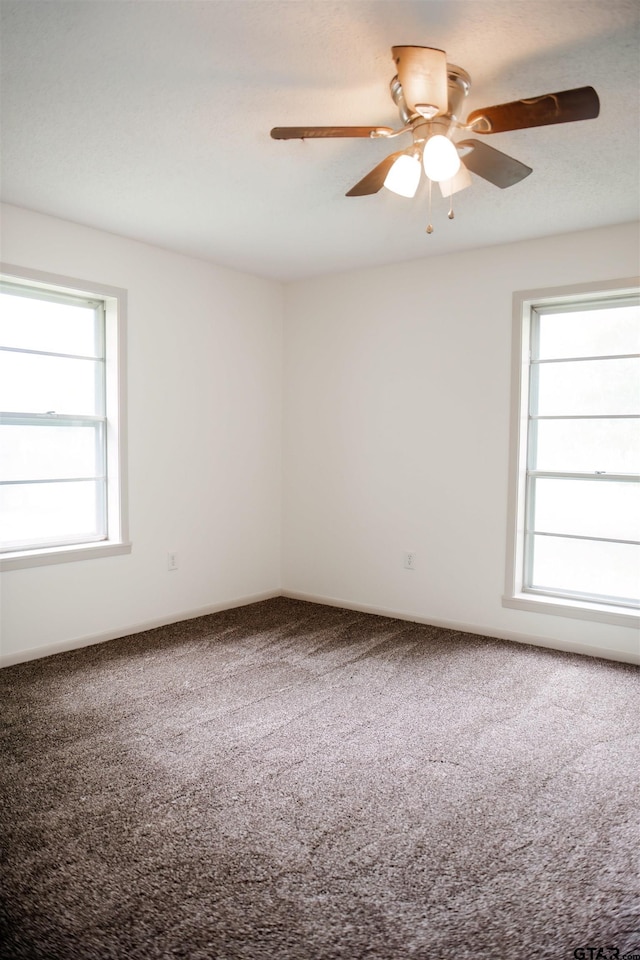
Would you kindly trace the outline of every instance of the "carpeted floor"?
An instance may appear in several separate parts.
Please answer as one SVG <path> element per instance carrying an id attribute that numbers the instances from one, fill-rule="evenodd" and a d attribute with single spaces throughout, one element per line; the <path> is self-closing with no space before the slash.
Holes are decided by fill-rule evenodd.
<path id="1" fill-rule="evenodd" d="M 0 671 L 3 730 L 3 893 L 1 957 L 55 960 L 406 960 L 573 959 L 580 948 L 607 948 L 600 958 L 640 954 L 640 720 L 638 668 L 281 598 L 14 667 Z"/>

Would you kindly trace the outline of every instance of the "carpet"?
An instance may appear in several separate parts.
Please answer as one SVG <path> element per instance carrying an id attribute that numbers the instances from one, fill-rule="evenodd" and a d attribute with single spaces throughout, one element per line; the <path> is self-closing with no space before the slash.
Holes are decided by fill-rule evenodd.
<path id="1" fill-rule="evenodd" d="M 472 960 L 589 958 L 640 955 L 640 745 L 637 667 L 293 600 L 278 598 L 0 670 L 2 713 L 2 958 L 37 960 Z"/>

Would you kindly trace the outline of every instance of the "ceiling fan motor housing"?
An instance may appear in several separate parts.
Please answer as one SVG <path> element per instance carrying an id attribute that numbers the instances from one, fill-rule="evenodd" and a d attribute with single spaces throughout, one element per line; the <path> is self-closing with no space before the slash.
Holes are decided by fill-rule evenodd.
<path id="1" fill-rule="evenodd" d="M 454 121 L 461 122 L 461 107 L 469 93 L 471 86 L 471 79 L 468 73 L 462 68 L 456 65 L 448 63 L 447 66 L 448 90 L 448 115 Z"/>
<path id="2" fill-rule="evenodd" d="M 409 110 L 429 118 L 447 113 L 448 109 L 448 77 L 445 51 L 434 48 L 418 46 L 393 46 L 392 53 L 398 76 Z"/>

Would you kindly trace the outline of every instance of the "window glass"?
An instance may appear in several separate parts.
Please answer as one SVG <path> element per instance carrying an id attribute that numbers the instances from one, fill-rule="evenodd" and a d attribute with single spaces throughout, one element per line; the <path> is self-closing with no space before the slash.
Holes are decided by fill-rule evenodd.
<path id="1" fill-rule="evenodd" d="M 621 540 L 640 540 L 640 483 L 565 478 L 559 479 L 537 478 L 534 485 L 535 495 L 535 531 Z"/>
<path id="2" fill-rule="evenodd" d="M 104 472 L 102 460 L 103 433 L 101 424 L 76 425 L 62 422 L 44 426 L 31 424 L 7 423 L 0 425 L 0 480 L 11 481 L 21 480 L 64 479 L 96 477 Z"/>
<path id="3" fill-rule="evenodd" d="M 101 351 L 97 333 L 95 308 L 83 304 L 64 303 L 33 297 L 10 294 L 6 289 L 0 291 L 0 346 L 84 356 L 98 356 Z"/>
<path id="4" fill-rule="evenodd" d="M 640 354 L 640 306 L 634 305 L 595 308 L 579 311 L 541 313 L 539 320 L 539 336 L 538 357 L 542 359 L 629 354 Z"/>
<path id="5" fill-rule="evenodd" d="M 573 362 L 543 363 L 536 367 L 538 378 L 538 398 L 537 409 L 531 412 L 546 416 L 640 414 L 640 358 L 626 359 L 589 360 Z"/>
<path id="6" fill-rule="evenodd" d="M 604 470 L 608 473 L 640 473 L 640 419 L 608 419 L 590 419 L 543 420 L 537 421 L 537 469 L 544 471 L 560 471 L 593 473 Z"/>
<path id="7" fill-rule="evenodd" d="M 532 587 L 546 592 L 551 595 L 566 594 L 583 594 L 585 598 L 631 602 L 640 596 L 640 547 L 636 545 L 543 536 L 533 536 L 533 570 Z"/>
<path id="8" fill-rule="evenodd" d="M 97 539 L 101 534 L 102 514 L 100 484 L 96 481 L 68 482 L 0 485 L 0 517 L 2 521 L 2 543 L 6 549 L 16 544 L 25 546 L 32 544 L 62 543 L 70 541 L 82 542 L 87 539 Z"/>
<path id="9" fill-rule="evenodd" d="M 101 415 L 103 405 L 97 377 L 100 373 L 101 361 L 68 358 L 10 351 L 0 351 L 0 410 L 30 413 L 46 413 L 52 411 L 58 414 L 90 415 Z"/>

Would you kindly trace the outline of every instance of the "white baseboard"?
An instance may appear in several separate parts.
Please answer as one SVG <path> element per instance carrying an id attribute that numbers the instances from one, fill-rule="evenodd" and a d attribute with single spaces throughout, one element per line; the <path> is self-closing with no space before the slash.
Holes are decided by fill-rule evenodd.
<path id="1" fill-rule="evenodd" d="M 501 630 L 490 627 L 464 622 L 421 617 L 403 612 L 364 604 L 355 603 L 337 598 L 314 595 L 293 591 L 283 591 L 281 595 L 285 597 L 323 605 L 339 607 L 350 610 L 412 622 L 439 627 L 446 629 L 542 647 L 553 650 L 591 656 L 640 666 L 640 654 L 597 647 L 569 641 Z"/>
<path id="2" fill-rule="evenodd" d="M 282 596 L 288 598 L 412 622 L 439 627 L 446 629 L 543 647 L 549 649 L 601 658 L 640 666 L 640 656 L 629 652 L 601 648 L 574 642 L 500 630 L 490 627 L 466 622 L 422 617 L 395 610 L 357 603 L 342 599 L 298 592 L 274 590 L 206 606 L 92 635 L 63 641 L 0 656 L 0 668 L 61 653 L 139 633 L 159 627 Z"/>
<path id="3" fill-rule="evenodd" d="M 206 606 L 194 610 L 190 610 L 140 623 L 124 626 L 113 630 L 65 641 L 61 641 L 27 650 L 22 650 L 12 654 L 0 655 L 0 668 L 61 653 L 139 633 L 169 624 L 176 623 L 274 598 L 282 595 L 279 589 Z"/>

